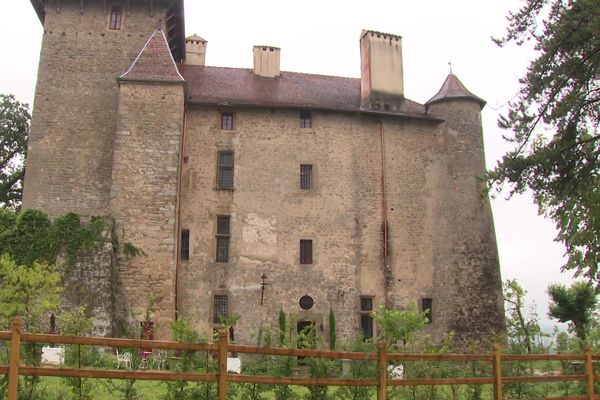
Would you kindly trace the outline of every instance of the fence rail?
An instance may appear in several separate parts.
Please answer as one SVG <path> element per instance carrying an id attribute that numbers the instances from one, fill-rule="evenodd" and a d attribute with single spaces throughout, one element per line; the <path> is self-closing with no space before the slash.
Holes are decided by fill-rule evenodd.
<path id="1" fill-rule="evenodd" d="M 229 344 L 227 331 L 220 332 L 218 342 L 213 344 L 184 343 L 169 341 L 140 340 L 91 337 L 81 337 L 23 333 L 21 318 L 13 318 L 11 332 L 0 332 L 0 341 L 10 341 L 9 366 L 0 365 L 0 375 L 8 375 L 8 400 L 17 400 L 18 376 L 73 377 L 107 379 L 125 379 L 171 381 L 216 382 L 218 389 L 218 400 L 225 400 L 227 396 L 227 383 L 336 386 L 371 386 L 377 388 L 377 400 L 387 400 L 387 386 L 442 385 L 458 385 L 489 384 L 493 385 L 494 400 L 503 400 L 503 384 L 524 383 L 586 381 L 586 396 L 570 396 L 569 399 L 593 400 L 597 398 L 594 392 L 594 383 L 597 379 L 593 371 L 593 360 L 600 360 L 600 355 L 593 355 L 589 346 L 585 350 L 585 354 L 537 355 L 522 355 L 502 354 L 499 346 L 495 345 L 491 354 L 421 354 L 387 353 L 385 343 L 378 343 L 376 352 L 372 353 L 299 349 L 271 348 Z M 218 373 L 176 373 L 167 371 L 113 370 L 35 367 L 20 365 L 20 343 L 67 344 L 148 349 L 204 351 L 213 353 L 218 363 Z M 286 377 L 227 374 L 227 356 L 228 352 L 288 356 L 315 357 L 342 360 L 377 361 L 377 379 L 321 378 Z M 388 378 L 388 365 L 390 361 L 413 361 L 462 362 L 475 361 L 491 363 L 493 373 L 488 377 L 396 379 Z M 531 376 L 502 376 L 502 361 L 508 362 L 523 361 L 572 361 L 583 362 L 584 374 Z M 557 396 L 554 400 L 565 399 Z"/>

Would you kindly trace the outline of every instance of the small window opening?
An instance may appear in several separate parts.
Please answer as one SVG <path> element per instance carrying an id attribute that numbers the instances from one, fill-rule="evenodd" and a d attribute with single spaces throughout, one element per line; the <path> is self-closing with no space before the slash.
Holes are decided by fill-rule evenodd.
<path id="1" fill-rule="evenodd" d="M 110 16 L 109 29 L 112 30 L 120 30 L 121 28 L 123 11 L 123 7 L 121 6 L 112 6 L 111 9 Z"/>
<path id="2" fill-rule="evenodd" d="M 300 114 L 300 128 L 311 128 L 312 126 L 312 115 L 311 111 L 301 111 Z"/>
<path id="3" fill-rule="evenodd" d="M 428 321 L 427 323 L 431 323 L 433 322 L 432 317 L 432 299 L 430 298 L 423 298 L 421 301 L 422 308 L 422 312 L 424 312 L 426 317 L 427 317 Z"/>
<path id="4" fill-rule="evenodd" d="M 180 254 L 181 260 L 189 260 L 189 245 L 190 233 L 188 229 L 184 229 L 181 231 L 181 235 Z"/>
<path id="5" fill-rule="evenodd" d="M 227 263 L 229 258 L 230 231 L 230 216 L 218 216 L 217 219 L 216 249 L 216 262 Z"/>
<path id="6" fill-rule="evenodd" d="M 228 299 L 228 295 L 214 295 L 213 312 L 213 323 L 217 323 L 217 324 L 221 323 L 223 318 L 226 318 L 229 314 Z"/>
<path id="7" fill-rule="evenodd" d="M 217 187 L 221 189 L 233 189 L 234 167 L 234 154 L 231 152 L 218 152 L 218 163 L 217 168 L 218 172 L 217 181 Z"/>
<path id="8" fill-rule="evenodd" d="M 303 190 L 311 190 L 313 185 L 312 183 L 313 179 L 312 174 L 312 165 L 301 165 L 300 168 L 300 189 Z"/>
<path id="9" fill-rule="evenodd" d="M 371 313 L 373 310 L 373 297 L 369 296 L 360 296 L 360 325 L 362 334 L 364 340 L 368 340 L 373 338 L 374 334 L 373 325 L 373 319 Z"/>
<path id="10" fill-rule="evenodd" d="M 313 262 L 313 244 L 312 240 L 308 240 L 304 239 L 300 241 L 300 264 L 312 264 Z"/>
<path id="11" fill-rule="evenodd" d="M 225 112 L 221 114 L 221 129 L 224 130 L 233 130 L 234 128 L 233 117 L 233 113 L 229 112 Z"/>

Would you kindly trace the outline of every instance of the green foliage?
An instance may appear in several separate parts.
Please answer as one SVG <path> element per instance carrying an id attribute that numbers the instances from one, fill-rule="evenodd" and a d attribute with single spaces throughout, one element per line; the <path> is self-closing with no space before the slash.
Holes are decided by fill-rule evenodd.
<path id="1" fill-rule="evenodd" d="M 19 265 L 8 255 L 0 256 L 0 329 L 7 330 L 11 319 L 16 316 L 22 316 L 25 330 L 32 333 L 44 333 L 50 328 L 43 323 L 47 314 L 57 311 L 60 304 L 61 280 L 54 266 L 44 263 L 34 262 L 31 266 Z"/>
<path id="2" fill-rule="evenodd" d="M 49 313 L 56 312 L 60 304 L 60 294 L 62 290 L 60 284 L 60 277 L 52 265 L 36 262 L 29 266 L 19 265 L 12 260 L 9 255 L 0 256 L 0 330 L 10 330 L 10 320 L 17 315 L 22 317 L 24 330 L 33 333 L 47 333 L 49 329 L 46 318 Z M 21 377 L 20 381 L 19 398 L 24 400 L 45 398 L 46 393 L 39 384 L 39 377 Z M 21 359 L 26 365 L 40 366 L 41 346 L 33 343 L 23 343 L 21 349 Z M 5 389 L 6 379 L 0 382 L 0 393 Z"/>
<path id="3" fill-rule="evenodd" d="M 174 382 L 163 382 L 168 390 L 163 400 L 199 400 L 197 399 L 211 400 L 216 398 L 216 387 L 215 383 L 203 382 L 172 381 Z M 214 361 L 210 359 L 208 354 L 201 354 L 195 351 L 184 350 L 175 354 L 170 364 L 171 371 L 176 372 L 216 373 L 216 366 Z M 193 343 L 207 343 L 206 336 L 195 330 L 189 320 L 182 318 L 170 323 L 173 340 L 180 342 Z"/>
<path id="4" fill-rule="evenodd" d="M 92 319 L 85 307 L 83 306 L 75 310 L 61 313 L 58 317 L 58 321 L 62 335 L 83 336 L 90 336 L 92 328 Z M 80 369 L 84 367 L 93 365 L 98 358 L 98 353 L 96 349 L 90 346 L 74 345 L 67 345 L 65 353 L 65 365 Z M 95 400 L 94 396 L 97 384 L 94 379 L 77 378 L 67 378 L 66 380 L 69 391 L 68 399 L 76 400 Z"/>
<path id="5" fill-rule="evenodd" d="M 82 250 L 91 250 L 101 239 L 101 234 L 104 227 L 103 219 L 95 216 L 86 224 L 81 224 L 79 216 L 73 213 L 69 213 L 56 217 L 53 221 L 45 214 L 37 210 L 29 209 L 17 214 L 6 210 L 0 211 L 0 254 L 9 253 L 18 264 L 31 265 L 35 260 L 54 264 L 58 253 L 62 251 L 67 260 L 67 265 L 73 267 L 77 253 Z"/>
<path id="6" fill-rule="evenodd" d="M 418 311 L 415 303 L 410 303 L 405 310 L 398 310 L 388 309 L 381 305 L 379 309 L 371 314 L 374 320 L 378 322 L 380 329 L 380 340 L 385 340 L 389 349 L 393 351 L 397 351 L 401 350 L 406 351 L 409 344 L 413 342 L 414 337 L 417 332 L 425 327 L 427 323 L 427 313 Z M 399 344 L 403 344 L 400 349 Z"/>
<path id="7" fill-rule="evenodd" d="M 123 245 L 123 251 L 127 259 L 135 257 L 139 255 L 146 255 L 146 253 L 142 250 L 130 242 L 125 242 Z"/>
<path id="8" fill-rule="evenodd" d="M 575 282 L 568 288 L 562 284 L 551 284 L 547 290 L 550 300 L 548 316 L 562 322 L 570 322 L 578 338 L 584 341 L 586 340 L 588 329 L 592 320 L 592 314 L 596 309 L 598 301 L 596 291 L 588 282 Z"/>
<path id="9" fill-rule="evenodd" d="M 329 314 L 329 348 L 332 352 L 334 349 L 335 351 L 337 338 L 336 333 L 336 319 L 335 314 L 332 309 L 330 309 Z"/>
<path id="10" fill-rule="evenodd" d="M 344 360 L 341 364 L 350 363 L 350 369 L 349 374 L 343 377 L 353 379 L 377 379 L 377 373 L 376 362 L 369 360 Z M 335 393 L 335 398 L 341 400 L 371 400 L 375 392 L 374 388 L 366 386 L 341 386 Z M 345 346 L 347 351 L 357 352 L 372 353 L 376 351 L 374 344 L 370 341 L 365 341 L 361 336 L 353 340 L 349 345 Z"/>
<path id="11" fill-rule="evenodd" d="M 31 117 L 28 109 L 28 105 L 17 101 L 13 95 L 6 95 L 0 94 L 0 206 L 12 210 L 19 210 L 21 203 L 23 183 L 25 171 L 25 163 L 28 137 Z"/>
<path id="12" fill-rule="evenodd" d="M 523 353 L 532 354 L 536 348 L 541 349 L 541 343 L 534 343 L 542 334 L 537 315 L 533 306 L 527 314 L 525 309 L 524 298 L 527 292 L 523 289 L 517 281 L 514 279 L 505 281 L 503 286 L 504 292 L 504 298 L 506 313 L 507 337 L 509 347 L 513 353 Z"/>
<path id="13" fill-rule="evenodd" d="M 557 241 L 565 243 L 568 259 L 563 268 L 596 282 L 600 282 L 598 263 L 600 259 L 600 122 L 600 99 L 598 85 L 600 73 L 600 3 L 596 0 L 526 0 L 521 9 L 508 15 L 509 25 L 506 37 L 495 40 L 500 46 L 512 41 L 520 45 L 528 40 L 535 43 L 536 56 L 530 64 L 526 75 L 521 81 L 521 90 L 514 100 L 510 102 L 508 113 L 499 120 L 500 127 L 512 130 L 512 135 L 507 138 L 514 146 L 488 175 L 491 184 L 508 182 L 512 187 L 511 194 L 531 189 L 540 212 L 552 218 L 558 229 Z"/>
<path id="14" fill-rule="evenodd" d="M 286 334 L 286 315 L 283 309 L 280 309 L 278 317 L 279 333 L 279 345 L 282 346 L 284 345 Z"/>

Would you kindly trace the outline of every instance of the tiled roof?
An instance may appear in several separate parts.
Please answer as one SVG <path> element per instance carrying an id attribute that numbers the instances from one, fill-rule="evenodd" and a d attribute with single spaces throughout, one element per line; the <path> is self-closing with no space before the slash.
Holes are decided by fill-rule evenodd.
<path id="1" fill-rule="evenodd" d="M 426 105 L 447 100 L 458 99 L 471 99 L 477 101 L 480 105 L 482 109 L 485 105 L 486 101 L 471 93 L 454 74 L 450 73 L 447 77 L 442 86 L 436 95 L 426 102 Z"/>
<path id="2" fill-rule="evenodd" d="M 119 80 L 124 81 L 172 82 L 184 82 L 183 78 L 179 73 L 163 31 L 159 29 L 155 31 L 130 67 L 124 74 L 120 76 Z"/>
<path id="3" fill-rule="evenodd" d="M 300 108 L 359 112 L 357 111 L 371 112 L 360 108 L 361 102 L 360 79 L 290 72 L 282 72 L 279 78 L 266 78 L 254 75 L 251 69 L 180 65 L 178 66 L 187 83 L 188 103 L 199 104 L 293 108 Z M 385 112 L 376 112 L 382 114 L 428 118 L 424 106 L 405 98 L 399 113 Z"/>

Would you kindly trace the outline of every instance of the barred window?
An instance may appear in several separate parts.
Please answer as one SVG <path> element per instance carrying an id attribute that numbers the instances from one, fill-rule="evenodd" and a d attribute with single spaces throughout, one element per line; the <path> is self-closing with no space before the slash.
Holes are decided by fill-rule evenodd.
<path id="1" fill-rule="evenodd" d="M 229 258 L 229 252 L 230 230 L 230 216 L 218 216 L 217 219 L 216 251 L 216 262 L 227 263 Z"/>
<path id="2" fill-rule="evenodd" d="M 228 316 L 228 295 L 215 295 L 213 302 L 213 323 L 221 323 L 222 319 Z"/>
<path id="3" fill-rule="evenodd" d="M 180 254 L 180 259 L 183 260 L 189 260 L 189 245 L 190 233 L 188 229 L 183 229 L 181 232 Z"/>
<path id="4" fill-rule="evenodd" d="M 109 29 L 112 30 L 119 30 L 121 29 L 122 17 L 122 10 L 123 10 L 122 6 L 112 6 L 111 9 L 110 16 Z"/>
<path id="5" fill-rule="evenodd" d="M 221 129 L 224 130 L 232 130 L 234 129 L 233 118 L 233 113 L 229 112 L 223 112 L 221 115 Z"/>
<path id="6" fill-rule="evenodd" d="M 221 189 L 233 189 L 234 171 L 234 156 L 233 152 L 228 151 L 224 152 L 218 152 L 217 177 L 217 187 Z"/>
<path id="7" fill-rule="evenodd" d="M 421 303 L 422 308 L 422 312 L 424 312 L 426 317 L 427 317 L 428 321 L 427 323 L 431 323 L 433 322 L 432 317 L 432 299 L 430 298 L 422 298 Z"/>
<path id="8" fill-rule="evenodd" d="M 373 319 L 371 313 L 373 310 L 373 297 L 369 296 L 360 296 L 360 324 L 362 335 L 365 340 L 372 339 L 374 335 L 373 326 Z"/>
<path id="9" fill-rule="evenodd" d="M 311 111 L 304 110 L 306 111 L 300 111 L 300 128 L 311 128 L 312 126 L 312 115 Z"/>
<path id="10" fill-rule="evenodd" d="M 312 165 L 301 165 L 300 168 L 300 186 L 301 190 L 311 190 L 313 182 L 312 181 Z"/>
<path id="11" fill-rule="evenodd" d="M 300 240 L 300 264 L 312 264 L 313 262 L 313 250 L 312 246 L 313 246 L 312 240 L 308 240 L 302 239 L 304 240 Z"/>

